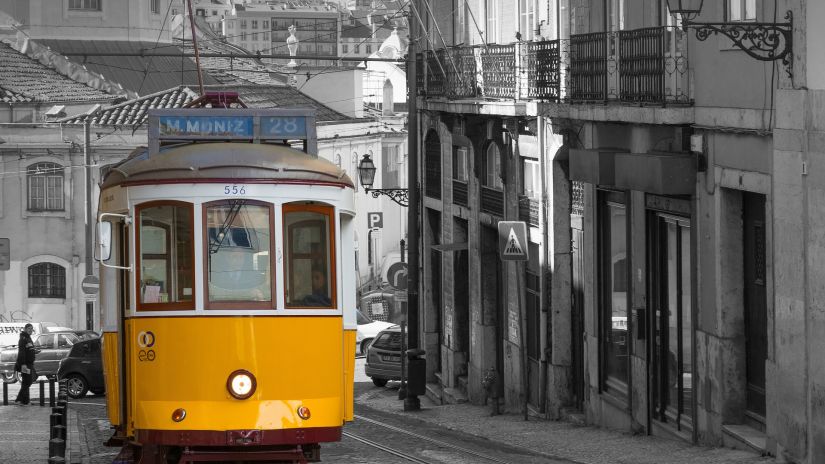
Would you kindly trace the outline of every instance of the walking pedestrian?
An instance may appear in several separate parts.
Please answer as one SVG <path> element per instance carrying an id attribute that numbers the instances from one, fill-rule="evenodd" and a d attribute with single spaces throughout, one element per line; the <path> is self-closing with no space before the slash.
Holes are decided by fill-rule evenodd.
<path id="1" fill-rule="evenodd" d="M 21 387 L 14 404 L 28 405 L 30 402 L 29 389 L 37 375 L 34 366 L 36 351 L 31 335 L 34 330 L 31 323 L 25 325 L 24 330 L 21 332 L 18 345 L 18 354 L 15 366 L 15 370 L 21 373 Z"/>

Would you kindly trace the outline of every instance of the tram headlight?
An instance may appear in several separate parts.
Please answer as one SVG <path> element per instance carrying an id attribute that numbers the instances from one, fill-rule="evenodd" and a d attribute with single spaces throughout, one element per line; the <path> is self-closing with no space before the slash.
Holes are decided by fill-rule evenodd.
<path id="1" fill-rule="evenodd" d="M 231 373 L 227 381 L 227 388 L 230 394 L 235 398 L 241 400 L 247 399 L 254 394 L 257 385 L 255 376 L 247 370 L 240 369 Z"/>

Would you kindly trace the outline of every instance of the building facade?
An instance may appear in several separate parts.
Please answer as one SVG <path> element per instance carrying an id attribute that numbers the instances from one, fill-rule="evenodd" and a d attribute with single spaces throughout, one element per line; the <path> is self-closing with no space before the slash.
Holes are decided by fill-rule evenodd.
<path id="1" fill-rule="evenodd" d="M 421 306 L 430 395 L 441 401 L 468 399 L 479 404 L 489 395 L 488 371 L 498 380 L 494 393 L 511 410 L 529 409 L 553 418 L 579 410 L 589 423 L 716 446 L 730 446 L 765 452 L 790 462 L 811 463 L 825 459 L 819 392 L 825 376 L 814 354 L 819 351 L 818 287 L 812 284 L 823 267 L 818 261 L 817 165 L 820 71 L 808 58 L 817 33 L 808 27 L 823 11 L 808 1 L 706 2 L 696 22 L 793 22 L 792 60 L 757 61 L 720 33 L 704 40 L 668 11 L 666 1 L 648 0 L 642 5 L 613 0 L 556 0 L 508 2 L 467 0 L 451 5 L 417 2 L 427 49 L 417 55 L 423 220 Z M 528 261 L 517 264 L 501 261 L 497 222 L 521 219 L 529 225 Z"/>

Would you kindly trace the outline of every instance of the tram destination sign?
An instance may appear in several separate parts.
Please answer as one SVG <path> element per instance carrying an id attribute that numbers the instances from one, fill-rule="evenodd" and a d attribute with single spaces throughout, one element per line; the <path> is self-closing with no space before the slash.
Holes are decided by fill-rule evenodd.
<path id="1" fill-rule="evenodd" d="M 253 117 L 215 116 L 169 116 L 159 117 L 159 135 L 163 137 L 176 136 L 199 137 L 221 136 L 240 137 L 253 137 Z"/>
<path id="2" fill-rule="evenodd" d="M 149 111 L 149 140 L 152 151 L 157 150 L 163 141 L 196 141 L 233 140 L 256 141 L 291 141 L 301 140 L 305 141 L 305 150 L 312 154 L 317 147 L 317 138 L 315 130 L 315 109 L 311 108 L 257 109 L 189 108 L 178 109 L 155 109 Z"/>

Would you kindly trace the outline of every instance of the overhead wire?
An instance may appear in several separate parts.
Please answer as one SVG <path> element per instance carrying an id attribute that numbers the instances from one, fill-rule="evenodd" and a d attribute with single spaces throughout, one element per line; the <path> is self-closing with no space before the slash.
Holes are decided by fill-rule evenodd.
<path id="1" fill-rule="evenodd" d="M 160 40 L 162 35 L 168 18 L 171 10 L 172 2 L 170 1 L 165 15 L 159 31 L 158 36 L 156 40 L 156 47 Z M 139 95 L 149 73 L 149 69 L 152 63 L 152 57 L 150 57 L 148 62 L 145 67 L 143 77 L 140 85 L 136 93 Z"/>

